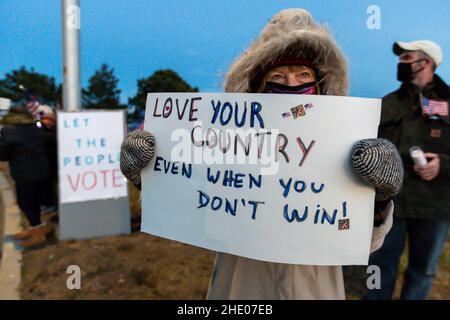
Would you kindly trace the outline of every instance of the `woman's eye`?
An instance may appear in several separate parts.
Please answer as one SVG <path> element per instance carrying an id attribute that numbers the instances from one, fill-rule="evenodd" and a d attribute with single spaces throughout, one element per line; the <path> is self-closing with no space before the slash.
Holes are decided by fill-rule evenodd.
<path id="1" fill-rule="evenodd" d="M 306 72 L 305 72 L 300 75 L 304 78 L 310 78 L 311 76 L 311 74 Z"/>
<path id="2" fill-rule="evenodd" d="M 278 74 L 276 74 L 272 76 L 271 79 L 272 80 L 278 80 L 282 79 L 282 75 Z"/>

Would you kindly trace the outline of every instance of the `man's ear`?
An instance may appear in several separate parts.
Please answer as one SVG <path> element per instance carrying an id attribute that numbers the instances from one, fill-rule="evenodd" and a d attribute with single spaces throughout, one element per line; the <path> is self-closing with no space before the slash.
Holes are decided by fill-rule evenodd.
<path id="1" fill-rule="evenodd" d="M 430 67 L 431 71 L 434 73 L 436 69 L 436 66 L 434 62 L 431 58 L 425 58 L 423 67 Z"/>
<path id="2" fill-rule="evenodd" d="M 426 61 L 427 61 L 427 65 L 429 65 L 433 71 L 433 72 L 435 71 L 437 67 L 434 61 L 435 60 L 430 59 L 432 58 L 427 58 Z"/>

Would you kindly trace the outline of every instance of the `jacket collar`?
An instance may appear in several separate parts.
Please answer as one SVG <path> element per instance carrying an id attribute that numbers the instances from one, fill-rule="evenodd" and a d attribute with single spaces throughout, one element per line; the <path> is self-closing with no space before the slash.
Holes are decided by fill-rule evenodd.
<path id="1" fill-rule="evenodd" d="M 9 113 L 5 115 L 1 121 L 0 121 L 2 125 L 26 125 L 35 124 L 36 122 L 32 116 L 28 114 L 21 113 L 9 112 Z"/>
<path id="2" fill-rule="evenodd" d="M 424 96 L 436 98 L 440 100 L 448 100 L 450 97 L 450 90 L 448 86 L 439 76 L 435 74 L 432 82 L 425 86 L 422 90 L 413 83 L 403 83 L 399 90 L 406 95 L 410 94 L 413 95 L 419 94 L 421 91 Z"/>

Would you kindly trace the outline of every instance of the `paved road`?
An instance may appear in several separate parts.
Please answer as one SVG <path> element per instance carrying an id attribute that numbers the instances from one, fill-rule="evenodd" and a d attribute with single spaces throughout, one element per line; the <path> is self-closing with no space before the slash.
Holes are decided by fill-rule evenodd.
<path id="1" fill-rule="evenodd" d="M 3 256 L 0 268 L 0 300 L 20 300 L 19 290 L 21 278 L 21 269 L 22 253 L 19 248 L 17 248 L 11 238 L 11 235 L 20 231 L 21 231 L 21 219 L 20 210 L 16 203 L 14 191 L 9 184 L 3 173 L 0 172 L 0 211 L 4 216 L 4 230 L 5 234 L 2 240 L 4 239 L 3 248 Z M 0 237 L 2 236 L 0 231 Z"/>
<path id="2" fill-rule="evenodd" d="M 3 251 L 3 247 L 4 229 L 4 210 L 3 197 L 0 196 L 0 266 L 1 268 L 1 263 Z"/>

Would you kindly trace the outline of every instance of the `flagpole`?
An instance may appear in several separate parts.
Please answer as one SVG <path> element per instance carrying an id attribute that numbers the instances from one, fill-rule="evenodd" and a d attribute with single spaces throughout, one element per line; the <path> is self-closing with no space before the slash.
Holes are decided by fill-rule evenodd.
<path id="1" fill-rule="evenodd" d="M 81 98 L 80 75 L 80 5 L 79 0 L 61 0 L 62 14 L 62 25 L 63 47 L 63 101 L 64 111 L 73 112 L 81 110 Z"/>

